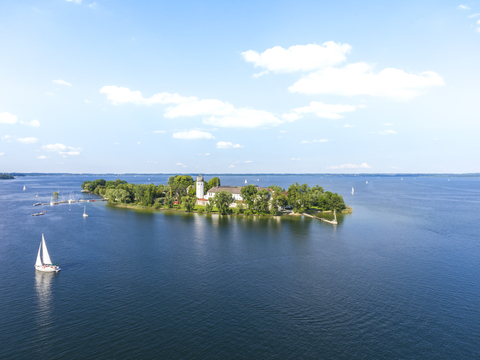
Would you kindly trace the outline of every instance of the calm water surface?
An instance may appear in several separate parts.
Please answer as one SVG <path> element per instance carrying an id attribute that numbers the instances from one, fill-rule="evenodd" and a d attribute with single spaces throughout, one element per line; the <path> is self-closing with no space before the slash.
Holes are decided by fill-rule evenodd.
<path id="1" fill-rule="evenodd" d="M 32 207 L 36 192 L 46 203 L 53 191 L 79 191 L 81 182 L 89 177 L 28 177 L 0 183 L 0 359 L 136 359 L 374 359 L 471 359 L 480 357 L 480 211 L 480 178 L 404 178 L 325 178 L 309 176 L 278 176 L 247 178 L 249 183 L 286 186 L 293 182 L 323 185 L 325 189 L 341 193 L 355 212 L 341 217 L 337 227 L 311 219 L 292 217 L 285 218 L 225 217 L 167 212 L 143 212 L 115 208 L 99 202 L 86 203 L 88 219 L 82 217 L 84 204 Z M 33 266 L 43 232 L 52 258 L 63 268 L 59 274 L 36 273 Z M 150 176 L 151 182 L 145 177 L 121 177 L 129 182 L 165 184 L 167 176 Z M 222 184 L 243 185 L 246 177 L 222 176 Z M 48 212 L 42 217 L 29 216 L 40 209 Z M 350 193 L 352 185 L 356 188 L 354 197 Z"/>

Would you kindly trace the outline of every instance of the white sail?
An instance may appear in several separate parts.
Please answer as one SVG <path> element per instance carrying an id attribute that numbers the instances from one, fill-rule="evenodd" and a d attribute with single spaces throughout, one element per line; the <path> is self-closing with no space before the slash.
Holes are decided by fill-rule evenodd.
<path id="1" fill-rule="evenodd" d="M 354 193 L 354 188 L 352 186 L 352 196 Z"/>
<path id="2" fill-rule="evenodd" d="M 26 190 L 26 186 L 24 186 L 23 188 L 24 192 Z"/>
<path id="3" fill-rule="evenodd" d="M 43 264 L 41 260 L 41 248 L 42 244 L 41 242 L 39 248 L 36 261 L 35 266 L 43 266 Z"/>
<path id="4" fill-rule="evenodd" d="M 42 236 L 42 241 L 43 259 L 43 263 L 46 264 L 52 264 L 52 262 L 49 256 L 49 255 L 44 238 L 43 233 Z"/>

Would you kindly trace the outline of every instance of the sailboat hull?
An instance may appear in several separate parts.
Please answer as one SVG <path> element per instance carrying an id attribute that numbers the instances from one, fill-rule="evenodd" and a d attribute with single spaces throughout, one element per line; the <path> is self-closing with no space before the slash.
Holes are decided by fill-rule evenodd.
<path id="1" fill-rule="evenodd" d="M 56 266 L 50 266 L 46 265 L 42 266 L 35 265 L 35 269 L 38 271 L 47 272 L 59 272 L 61 270 L 60 267 Z"/>

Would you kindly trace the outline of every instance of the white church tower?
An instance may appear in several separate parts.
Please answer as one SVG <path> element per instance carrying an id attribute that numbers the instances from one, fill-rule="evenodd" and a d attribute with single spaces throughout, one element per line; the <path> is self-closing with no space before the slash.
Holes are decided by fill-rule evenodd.
<path id="1" fill-rule="evenodd" d="M 196 180 L 196 195 L 197 199 L 203 199 L 204 197 L 204 179 L 202 175 L 200 173 Z"/>

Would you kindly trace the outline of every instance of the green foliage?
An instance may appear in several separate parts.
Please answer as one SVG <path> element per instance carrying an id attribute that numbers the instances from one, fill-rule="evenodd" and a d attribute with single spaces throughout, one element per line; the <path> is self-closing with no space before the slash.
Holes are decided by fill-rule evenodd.
<path id="1" fill-rule="evenodd" d="M 253 185 L 248 185 L 244 187 L 243 187 L 240 192 L 244 203 L 248 206 L 249 209 L 252 209 L 254 204 L 257 192 L 257 188 Z"/>
<path id="2" fill-rule="evenodd" d="M 58 197 L 59 193 L 55 191 L 54 190 L 53 195 L 56 197 Z"/>
<path id="3" fill-rule="evenodd" d="M 259 191 L 258 191 L 254 202 L 255 208 L 259 213 L 263 214 L 267 214 L 269 211 L 269 203 L 270 193 L 268 190 L 264 189 Z"/>
<path id="4" fill-rule="evenodd" d="M 219 214 L 224 215 L 228 213 L 229 211 L 229 205 L 233 202 L 233 198 L 231 193 L 227 191 L 221 191 L 216 193 L 213 199 L 213 201 L 219 212 Z"/>
<path id="5" fill-rule="evenodd" d="M 209 213 L 213 212 L 213 205 L 210 201 L 206 204 L 205 208 L 205 212 L 207 213 Z"/>
<path id="6" fill-rule="evenodd" d="M 182 198 L 182 205 L 183 209 L 187 212 L 191 212 L 195 207 L 197 199 L 195 196 L 187 195 Z"/>
<path id="7" fill-rule="evenodd" d="M 9 174 L 0 174 L 0 179 L 15 179 L 15 177 Z"/>
<path id="8" fill-rule="evenodd" d="M 282 192 L 285 192 L 285 189 L 280 187 L 281 186 L 273 185 L 271 186 L 268 187 L 268 188 L 273 190 L 276 195 L 278 195 Z"/>
<path id="9" fill-rule="evenodd" d="M 174 198 L 168 195 L 165 198 L 164 202 L 164 206 L 169 209 L 173 208 L 174 204 Z"/>
<path id="10" fill-rule="evenodd" d="M 157 202 L 157 201 L 153 204 L 153 208 L 156 209 L 160 209 L 162 206 L 161 202 Z"/>
<path id="11" fill-rule="evenodd" d="M 100 187 L 96 187 L 94 191 L 95 196 L 96 195 L 100 195 L 99 194 L 101 188 Z"/>
<path id="12" fill-rule="evenodd" d="M 204 187 L 205 193 L 212 188 L 217 186 L 221 186 L 221 183 L 219 178 L 218 177 L 214 177 L 207 182 L 205 182 Z"/>
<path id="13" fill-rule="evenodd" d="M 289 204 L 293 207 L 293 211 L 296 213 L 300 212 L 304 209 L 308 209 L 310 206 L 310 187 L 306 184 L 300 185 L 297 183 L 291 185 L 287 191 L 287 199 Z"/>
<path id="14" fill-rule="evenodd" d="M 205 211 L 204 207 L 199 207 L 201 208 L 198 208 L 197 212 L 199 213 L 203 213 Z"/>

